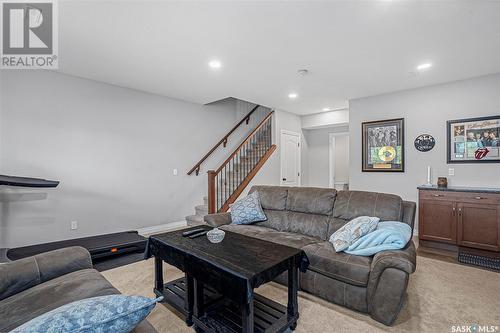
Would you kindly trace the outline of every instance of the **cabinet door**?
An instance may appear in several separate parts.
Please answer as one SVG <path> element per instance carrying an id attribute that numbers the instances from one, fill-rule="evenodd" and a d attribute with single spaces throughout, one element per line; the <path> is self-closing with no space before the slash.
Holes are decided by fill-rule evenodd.
<path id="1" fill-rule="evenodd" d="M 458 244 L 462 246 L 477 248 L 486 250 L 499 251 L 500 249 L 499 236 L 499 214 L 497 205 L 466 203 L 457 203 L 458 213 Z"/>
<path id="2" fill-rule="evenodd" d="M 455 203 L 452 201 L 445 201 L 422 199 L 424 200 L 420 200 L 419 215 L 419 238 L 425 240 L 429 240 L 455 244 L 457 239 L 457 229 Z"/>

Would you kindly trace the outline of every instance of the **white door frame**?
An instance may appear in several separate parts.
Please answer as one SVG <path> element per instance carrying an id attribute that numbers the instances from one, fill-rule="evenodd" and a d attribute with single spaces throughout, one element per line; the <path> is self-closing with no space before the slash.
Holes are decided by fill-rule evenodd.
<path id="1" fill-rule="evenodd" d="M 299 137 L 298 138 L 299 146 L 298 165 L 298 174 L 299 172 L 297 186 L 301 186 L 301 179 L 302 175 L 301 166 L 301 150 L 302 148 L 301 137 L 300 133 L 282 129 L 280 132 L 280 139 L 279 137 L 280 143 L 280 185 L 283 186 L 283 162 L 284 158 L 283 154 L 284 154 L 283 146 L 281 141 L 283 133 L 284 134 L 286 134 Z"/>
<path id="2" fill-rule="evenodd" d="M 335 137 L 340 136 L 347 136 L 347 142 L 349 146 L 349 133 L 348 131 L 346 132 L 337 132 L 329 133 L 329 187 L 334 189 L 335 185 L 334 181 L 335 169 Z"/>

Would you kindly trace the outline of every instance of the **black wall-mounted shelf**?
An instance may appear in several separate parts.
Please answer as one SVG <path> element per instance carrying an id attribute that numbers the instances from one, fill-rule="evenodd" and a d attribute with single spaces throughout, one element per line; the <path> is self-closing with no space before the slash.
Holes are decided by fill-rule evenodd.
<path id="1" fill-rule="evenodd" d="M 59 185 L 59 181 L 48 180 L 36 178 L 20 177 L 11 176 L 5 175 L 0 175 L 0 185 L 14 186 L 19 187 L 44 188 L 54 188 Z"/>

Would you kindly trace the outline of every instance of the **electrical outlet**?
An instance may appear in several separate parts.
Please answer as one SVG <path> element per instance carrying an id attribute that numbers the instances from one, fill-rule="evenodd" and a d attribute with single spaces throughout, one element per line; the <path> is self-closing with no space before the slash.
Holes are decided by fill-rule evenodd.
<path id="1" fill-rule="evenodd" d="M 177 176 L 178 172 L 178 170 L 177 169 L 173 169 L 173 175 L 176 176 Z"/>
<path id="2" fill-rule="evenodd" d="M 449 176 L 453 176 L 455 175 L 455 171 L 454 168 L 449 168 L 448 170 L 448 174 Z"/>
<path id="3" fill-rule="evenodd" d="M 78 229 L 78 221 L 71 221 L 70 224 L 70 228 L 71 230 L 75 230 Z"/>

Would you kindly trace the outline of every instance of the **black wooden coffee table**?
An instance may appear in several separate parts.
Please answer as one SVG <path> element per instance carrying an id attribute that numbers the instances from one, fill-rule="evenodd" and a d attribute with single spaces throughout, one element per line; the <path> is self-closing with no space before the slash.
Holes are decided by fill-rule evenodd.
<path id="1" fill-rule="evenodd" d="M 283 332 L 288 328 L 295 329 L 299 317 L 297 297 L 298 281 L 298 269 L 305 271 L 308 264 L 307 258 L 302 250 L 226 231 L 226 236 L 222 243 L 211 244 L 205 236 L 193 239 L 183 237 L 181 233 L 192 228 L 187 229 L 151 236 L 148 241 L 146 257 L 155 256 L 155 293 L 164 297 L 164 301 L 178 311 L 184 318 L 189 326 L 194 325 L 197 332 L 242 332 L 246 333 L 261 332 Z M 254 289 L 265 283 L 269 282 L 285 271 L 288 271 L 288 302 L 287 307 L 253 292 Z M 185 272 L 185 277 L 164 284 L 162 266 L 163 260 Z M 202 226 L 208 230 L 209 226 Z"/>

